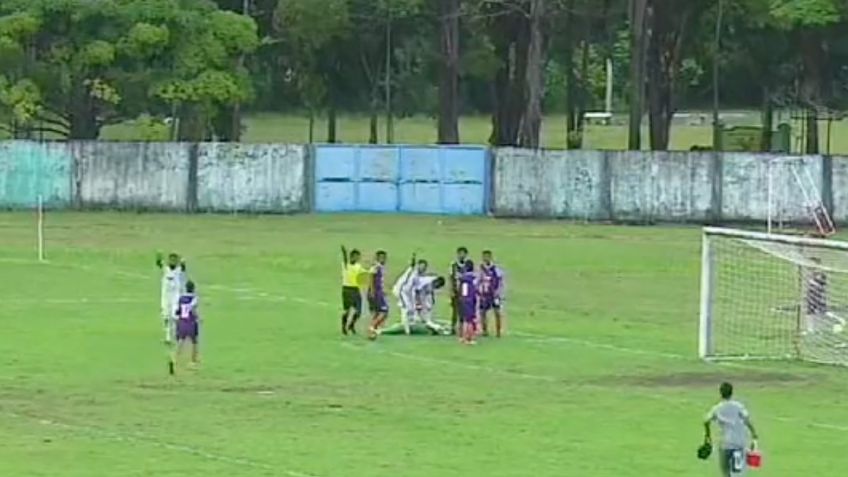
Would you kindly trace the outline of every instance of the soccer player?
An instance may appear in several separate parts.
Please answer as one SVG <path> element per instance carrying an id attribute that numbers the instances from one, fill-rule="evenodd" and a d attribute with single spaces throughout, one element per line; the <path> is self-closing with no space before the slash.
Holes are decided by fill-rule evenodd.
<path id="1" fill-rule="evenodd" d="M 176 324 L 176 340 L 177 344 L 169 362 L 169 371 L 172 376 L 177 366 L 177 362 L 183 351 L 185 344 L 190 341 L 191 343 L 191 366 L 196 367 L 199 361 L 198 344 L 200 318 L 198 312 L 198 300 L 195 285 L 192 281 L 188 281 L 185 286 L 185 293 L 179 297 L 177 306 L 175 310 Z"/>
<path id="2" fill-rule="evenodd" d="M 342 245 L 342 303 L 343 313 L 341 319 L 341 331 L 346 336 L 349 332 L 355 334 L 356 330 L 355 326 L 362 313 L 362 299 L 360 285 L 360 281 L 362 276 L 368 273 L 360 262 L 361 255 L 359 251 L 355 249 L 351 250 L 349 255 L 346 248 Z"/>
<path id="3" fill-rule="evenodd" d="M 705 436 L 705 443 L 711 444 L 711 423 L 716 423 L 721 431 L 721 442 L 718 456 L 722 477 L 736 477 L 742 475 L 745 469 L 746 449 L 756 449 L 757 433 L 751 421 L 750 415 L 742 403 L 733 399 L 733 386 L 727 382 L 723 382 L 719 388 L 721 401 L 709 411 L 704 422 Z M 751 439 L 749 445 L 749 434 Z"/>
<path id="4" fill-rule="evenodd" d="M 809 268 L 806 270 L 805 285 L 805 298 L 806 318 L 805 329 L 806 333 L 812 333 L 816 330 L 818 322 L 827 315 L 827 277 L 825 273 L 817 268 Z M 820 258 L 814 257 L 810 259 L 817 267 L 820 263 Z"/>
<path id="5" fill-rule="evenodd" d="M 450 267 L 449 277 L 451 288 L 451 320 L 452 334 L 457 334 L 457 329 L 460 316 L 459 284 L 461 276 L 466 273 L 473 273 L 474 269 L 474 264 L 468 257 L 468 249 L 463 246 L 457 248 L 456 254 L 456 258 Z"/>
<path id="6" fill-rule="evenodd" d="M 379 330 L 387 319 L 389 308 L 385 290 L 385 282 L 387 255 L 385 251 L 380 250 L 375 253 L 375 264 L 370 271 L 370 282 L 368 291 L 369 309 L 372 315 L 372 319 L 369 331 L 369 339 L 376 339 Z"/>
<path id="7" fill-rule="evenodd" d="M 493 262 L 493 255 L 490 250 L 483 251 L 478 282 L 479 283 L 480 303 L 480 317 L 483 335 L 488 337 L 488 313 L 491 309 L 495 317 L 496 335 L 499 339 L 502 335 L 503 321 L 503 307 L 504 277 L 503 270 Z"/>
<path id="8" fill-rule="evenodd" d="M 395 282 L 392 288 L 392 293 L 398 300 L 398 306 L 401 312 L 401 322 L 403 326 L 405 334 L 411 334 L 411 325 L 416 311 L 415 300 L 415 285 L 422 270 L 426 271 L 426 260 L 416 261 L 416 254 L 413 254 L 409 265 Z"/>
<path id="9" fill-rule="evenodd" d="M 478 310 L 478 293 L 475 273 L 472 271 L 461 274 L 457 279 L 458 284 L 457 299 L 459 311 L 459 316 L 462 322 L 462 327 L 460 341 L 465 344 L 475 344 L 476 326 L 476 322 Z"/>
<path id="10" fill-rule="evenodd" d="M 162 271 L 161 296 L 161 317 L 163 321 L 164 339 L 165 343 L 170 344 L 173 340 L 174 336 L 174 310 L 176 309 L 178 301 L 184 290 L 185 282 L 186 264 L 177 253 L 171 253 L 168 255 L 167 262 L 165 262 L 161 253 L 156 255 L 156 264 Z"/>
<path id="11" fill-rule="evenodd" d="M 420 274 L 415 283 L 415 300 L 416 306 L 415 315 L 416 321 L 422 321 L 431 334 L 438 335 L 448 334 L 450 330 L 433 320 L 433 311 L 435 307 L 435 292 L 445 286 L 445 278 L 438 276 Z"/>

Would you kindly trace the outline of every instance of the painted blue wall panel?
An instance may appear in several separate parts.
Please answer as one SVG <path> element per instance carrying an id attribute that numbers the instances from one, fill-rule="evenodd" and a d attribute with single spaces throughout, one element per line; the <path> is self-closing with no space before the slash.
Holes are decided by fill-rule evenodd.
<path id="1" fill-rule="evenodd" d="M 450 215 L 470 215 L 475 214 L 480 215 L 484 214 L 485 210 L 483 198 L 485 196 L 483 185 L 479 184 L 443 184 L 443 190 L 442 213 Z"/>
<path id="2" fill-rule="evenodd" d="M 356 211 L 356 184 L 353 182 L 324 182 L 316 184 L 315 190 L 315 210 L 323 212 L 331 212 Z"/>
<path id="3" fill-rule="evenodd" d="M 441 198 L 443 185 L 436 183 L 405 183 L 400 185 L 400 205 L 399 209 L 406 212 L 438 214 L 443 213 L 442 202 Z"/>
<path id="4" fill-rule="evenodd" d="M 349 147 L 327 146 L 317 146 L 315 154 L 315 176 L 317 181 L 334 180 L 356 180 L 357 176 L 357 172 L 356 168 L 358 152 L 356 148 Z"/>
<path id="5" fill-rule="evenodd" d="M 475 183 L 486 184 L 486 150 L 482 148 L 446 148 L 441 151 L 443 151 L 443 157 L 442 161 L 444 166 L 442 179 L 446 183 Z"/>
<path id="6" fill-rule="evenodd" d="M 359 164 L 358 168 L 359 174 L 357 178 L 361 181 L 384 182 L 389 182 L 396 183 L 399 177 L 398 164 L 399 149 L 394 147 L 363 147 L 358 150 L 359 156 Z"/>
<path id="7" fill-rule="evenodd" d="M 401 159 L 401 182 L 433 182 L 438 183 L 441 179 L 441 150 L 433 148 L 421 147 L 408 147 L 401 150 L 402 154 Z"/>
<path id="8" fill-rule="evenodd" d="M 28 208 L 36 206 L 40 195 L 47 207 L 62 208 L 70 205 L 72 196 L 73 159 L 67 143 L 39 143 L 27 141 L 2 141 L 0 145 L 0 208 Z"/>
<path id="9" fill-rule="evenodd" d="M 488 164 L 487 149 L 480 147 L 364 146 L 316 146 L 316 164 L 315 209 L 319 211 L 405 212 L 443 214 L 482 214 L 486 211 L 488 183 Z"/>
<path id="10" fill-rule="evenodd" d="M 362 182 L 358 184 L 358 200 L 356 204 L 356 210 L 366 212 L 398 212 L 398 187 L 396 183 L 380 182 Z"/>

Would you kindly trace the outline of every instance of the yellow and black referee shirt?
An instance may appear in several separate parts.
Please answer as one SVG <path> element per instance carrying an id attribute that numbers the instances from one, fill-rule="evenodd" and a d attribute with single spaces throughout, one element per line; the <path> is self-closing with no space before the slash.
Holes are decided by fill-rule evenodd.
<path id="1" fill-rule="evenodd" d="M 348 263 L 342 265 L 342 287 L 360 288 L 361 286 L 360 280 L 362 276 L 366 271 L 364 267 L 359 263 L 352 264 Z"/>

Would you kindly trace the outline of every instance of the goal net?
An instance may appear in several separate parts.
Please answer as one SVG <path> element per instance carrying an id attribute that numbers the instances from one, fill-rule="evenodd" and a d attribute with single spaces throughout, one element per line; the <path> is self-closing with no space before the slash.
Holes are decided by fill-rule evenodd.
<path id="1" fill-rule="evenodd" d="M 705 359 L 793 359 L 848 366 L 848 243 L 831 240 L 817 239 L 716 228 L 705 228 L 703 232 L 699 355 Z"/>

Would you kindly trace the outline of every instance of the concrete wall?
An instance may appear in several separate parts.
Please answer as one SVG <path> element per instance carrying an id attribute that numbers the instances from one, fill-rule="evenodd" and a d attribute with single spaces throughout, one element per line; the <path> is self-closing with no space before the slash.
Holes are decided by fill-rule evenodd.
<path id="1" fill-rule="evenodd" d="M 197 164 L 197 205 L 200 210 L 219 211 L 281 212 L 287 213 L 307 210 L 306 195 L 306 160 L 305 147 L 285 145 L 252 145 L 221 143 L 199 144 Z"/>
<path id="2" fill-rule="evenodd" d="M 493 181 L 493 212 L 500 216 L 566 218 L 592 220 L 605 220 L 610 218 L 610 192 L 606 178 L 605 153 L 590 151 L 573 152 L 561 151 L 534 151 L 508 148 L 495 150 Z"/>
<path id="3" fill-rule="evenodd" d="M 321 212 L 355 211 L 360 212 L 402 212 L 459 215 L 483 214 L 487 210 L 489 169 L 487 149 L 479 147 L 371 146 L 335 146 L 324 145 L 315 147 L 315 210 Z"/>
<path id="4" fill-rule="evenodd" d="M 0 141 L 0 208 L 30 208 L 36 206 L 40 195 L 46 206 L 54 208 L 64 208 L 70 205 L 72 197 L 72 178 L 73 160 L 65 144 L 57 143 L 42 143 L 23 141 Z"/>
<path id="5" fill-rule="evenodd" d="M 184 143 L 121 143 L 99 142 L 75 142 L 67 144 L 76 163 L 75 178 L 76 204 L 83 208 L 140 209 L 163 210 L 186 210 L 189 202 L 189 145 Z"/>
<path id="6" fill-rule="evenodd" d="M 819 193 L 838 221 L 848 221 L 848 157 L 807 156 L 788 164 L 785 157 L 741 153 L 558 151 L 532 151 L 509 148 L 414 146 L 303 146 L 277 145 L 80 142 L 48 143 L 0 141 L 0 208 L 27 208 L 35 206 L 40 195 L 48 207 L 100 208 L 181 211 L 234 211 L 284 213 L 334 211 L 409 212 L 476 216 L 489 212 L 504 216 L 652 223 L 657 222 L 764 222 L 768 214 L 769 175 L 775 199 L 775 216 L 786 221 L 807 222 L 809 218 L 799 180 L 810 186 L 807 192 Z"/>
<path id="7" fill-rule="evenodd" d="M 806 222 L 810 220 L 799 179 L 811 194 L 819 193 L 826 204 L 832 203 L 838 219 L 848 220 L 848 159 L 839 157 L 829 158 L 814 156 L 778 161 L 776 156 L 740 153 L 715 154 L 707 152 L 669 152 L 527 151 L 505 148 L 495 151 L 494 187 L 495 193 L 493 212 L 501 216 L 543 217 L 647 223 L 656 222 L 710 222 L 765 221 L 768 216 L 769 171 L 771 171 L 775 216 L 791 222 Z"/>

